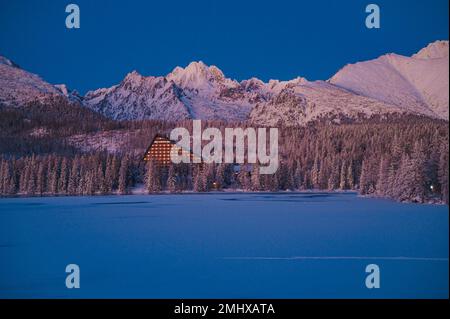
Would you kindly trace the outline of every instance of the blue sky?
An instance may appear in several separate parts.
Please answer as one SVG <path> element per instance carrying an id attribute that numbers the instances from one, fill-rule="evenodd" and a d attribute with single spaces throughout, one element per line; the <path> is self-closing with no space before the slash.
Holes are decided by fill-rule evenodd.
<path id="1" fill-rule="evenodd" d="M 411 55 L 430 42 L 440 39 L 448 39 L 448 0 L 365 0 L 319 0 L 315 1 L 285 0 L 270 1 L 260 0 L 189 0 L 153 1 L 74 0 L 70 1 L 30 0 L 0 0 L 0 54 L 10 58 L 25 69 L 38 74 L 51 83 L 64 83 L 84 94 L 87 90 L 116 85 L 129 71 L 136 70 L 144 75 L 164 75 L 178 65 L 183 66 L 194 60 L 216 65 L 229 77 L 240 80 L 255 76 L 266 81 L 271 78 L 284 80 L 302 76 L 312 80 L 329 78 L 345 64 L 377 57 L 388 52 Z M 365 8 L 368 3 L 377 3 L 381 9 L 381 29 L 367 29 L 364 23 L 366 15 Z M 81 28 L 69 30 L 65 26 L 65 6 L 70 3 L 78 4 L 81 11 Z"/>

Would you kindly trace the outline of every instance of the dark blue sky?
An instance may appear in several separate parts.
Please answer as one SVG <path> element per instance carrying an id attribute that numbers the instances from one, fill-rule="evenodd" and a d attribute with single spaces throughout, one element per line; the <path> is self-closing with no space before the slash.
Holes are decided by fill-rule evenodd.
<path id="1" fill-rule="evenodd" d="M 143 75 L 164 75 L 178 65 L 183 66 L 194 60 L 201 60 L 208 64 L 216 64 L 227 76 L 240 80 L 255 76 L 266 81 L 271 78 L 286 80 L 300 75 L 312 80 L 328 78 L 347 63 L 374 58 L 388 52 L 411 55 L 430 42 L 440 39 L 448 39 L 448 0 L 349 0 L 345 1 L 333 0 L 302 1 L 298 0 L 220 0 L 143 1 L 83 0 L 60 1 L 40 0 L 0 0 L 0 55 L 4 55 L 28 70 L 38 74 L 51 83 L 63 83 L 83 93 L 87 90 L 116 84 L 129 72 L 135 69 Z M 71 2 L 79 5 L 81 12 L 81 29 L 68 31 L 65 26 L 65 6 Z M 364 23 L 366 15 L 365 6 L 370 3 L 377 3 L 381 9 L 381 30 L 367 29 Z"/>

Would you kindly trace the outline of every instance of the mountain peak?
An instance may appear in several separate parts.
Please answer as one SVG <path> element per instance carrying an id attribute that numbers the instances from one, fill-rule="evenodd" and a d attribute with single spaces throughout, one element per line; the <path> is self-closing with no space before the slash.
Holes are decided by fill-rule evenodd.
<path id="1" fill-rule="evenodd" d="M 422 49 L 417 53 L 412 56 L 413 58 L 422 59 L 432 59 L 448 57 L 449 55 L 449 41 L 445 40 L 439 40 L 432 43 L 431 43 L 426 47 Z"/>
<path id="2" fill-rule="evenodd" d="M 0 64 L 8 65 L 9 66 L 13 67 L 20 68 L 19 66 L 9 59 L 5 57 L 0 55 Z"/>
<path id="3" fill-rule="evenodd" d="M 181 87 L 185 88 L 196 89 L 206 89 L 212 86 L 212 82 L 221 82 L 225 80 L 225 77 L 222 71 L 214 65 L 208 66 L 201 61 L 194 61 L 184 68 L 177 66 L 171 73 L 167 75 L 167 79 L 174 82 Z"/>
<path id="4" fill-rule="evenodd" d="M 129 81 L 131 81 L 140 80 L 143 76 L 135 70 L 133 70 L 133 71 L 127 74 L 124 80 Z"/>
<path id="5" fill-rule="evenodd" d="M 208 67 L 204 62 L 200 60 L 201 61 L 194 61 L 190 62 L 188 66 L 187 65 L 186 70 L 190 70 L 196 72 L 200 71 L 200 72 L 208 69 Z"/>

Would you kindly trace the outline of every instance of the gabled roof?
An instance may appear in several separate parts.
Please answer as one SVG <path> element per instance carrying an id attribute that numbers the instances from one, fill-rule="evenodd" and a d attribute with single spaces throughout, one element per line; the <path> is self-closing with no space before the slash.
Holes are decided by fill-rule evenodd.
<path id="1" fill-rule="evenodd" d="M 145 157 L 146 155 L 150 150 L 152 146 L 157 138 L 161 138 L 165 139 L 171 143 L 174 144 L 176 144 L 177 143 L 166 136 L 160 134 L 156 134 L 153 138 L 151 142 L 144 153 L 143 160 L 145 160 Z"/>
<path id="2" fill-rule="evenodd" d="M 156 134 L 152 140 L 152 141 L 146 150 L 144 154 L 143 159 L 144 161 L 146 155 L 150 150 L 152 146 L 157 138 L 161 138 L 166 140 L 172 144 L 175 145 L 178 143 L 172 140 L 168 137 L 161 134 Z M 193 153 L 191 149 L 190 148 L 189 152 L 191 156 L 195 156 L 201 159 L 202 161 L 202 157 L 198 155 Z M 177 145 L 177 147 L 178 147 L 186 151 L 185 149 Z"/>

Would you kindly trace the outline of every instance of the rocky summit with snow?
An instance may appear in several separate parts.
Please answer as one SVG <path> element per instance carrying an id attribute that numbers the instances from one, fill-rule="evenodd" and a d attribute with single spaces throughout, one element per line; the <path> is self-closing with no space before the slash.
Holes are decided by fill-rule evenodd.
<path id="1" fill-rule="evenodd" d="M 35 75 L 23 70 L 6 58 L 0 57 L 0 104 L 11 106 L 19 106 L 31 101 L 42 100 L 56 96 L 61 96 L 80 104 L 113 119 L 122 120 L 152 119 L 165 120 L 200 119 L 210 120 L 239 121 L 247 120 L 260 125 L 303 125 L 315 120 L 330 119 L 338 122 L 344 119 L 367 118 L 375 115 L 398 114 L 416 114 L 449 120 L 449 68 L 448 41 L 437 41 L 429 45 L 410 57 L 393 54 L 387 54 L 373 60 L 346 65 L 328 81 L 309 81 L 301 77 L 288 81 L 271 80 L 267 83 L 255 78 L 239 81 L 227 78 L 217 66 L 208 66 L 201 62 L 192 62 L 185 68 L 177 67 L 170 73 L 164 76 L 144 76 L 134 71 L 130 73 L 117 85 L 88 92 L 83 98 L 75 92 L 68 90 L 65 85 L 51 85 Z"/>
<path id="2" fill-rule="evenodd" d="M 229 120 L 245 120 L 250 112 L 253 105 L 253 93 L 243 91 L 240 83 L 226 78 L 216 66 L 207 66 L 201 62 L 192 62 L 186 68 L 176 67 L 172 72 L 165 76 L 155 77 L 151 76 L 145 77 L 134 71 L 128 74 L 121 83 L 110 88 L 88 92 L 84 99 L 84 104 L 92 109 L 115 119 L 146 119 L 177 120 L 189 118 Z"/>
<path id="3" fill-rule="evenodd" d="M 0 55 L 0 106 L 2 105 L 15 107 L 25 105 L 31 102 L 42 102 L 51 100 L 57 97 L 62 97 L 81 103 L 82 96 L 81 98 L 75 91 L 70 91 L 64 84 L 60 85 L 52 85 L 42 79 L 37 75 L 26 71 L 10 60 Z"/>

